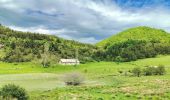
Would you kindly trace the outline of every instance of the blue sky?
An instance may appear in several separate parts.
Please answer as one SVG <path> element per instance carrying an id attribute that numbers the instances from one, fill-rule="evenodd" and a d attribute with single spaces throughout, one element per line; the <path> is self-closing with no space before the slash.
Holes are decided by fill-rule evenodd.
<path id="1" fill-rule="evenodd" d="M 95 43 L 121 31 L 131 27 L 142 26 L 147 26 L 164 29 L 170 33 L 170 0 L 0 0 L 0 23 L 11 28 L 15 30 L 25 31 L 36 32 L 44 34 L 51 34 L 67 39 L 71 39 L 87 43 Z"/>

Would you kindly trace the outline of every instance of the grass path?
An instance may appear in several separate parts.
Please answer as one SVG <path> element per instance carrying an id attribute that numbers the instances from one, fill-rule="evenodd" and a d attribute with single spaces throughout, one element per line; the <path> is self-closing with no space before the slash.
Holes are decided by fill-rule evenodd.
<path id="1" fill-rule="evenodd" d="M 11 83 L 19 85 L 25 88 L 27 88 L 25 89 L 29 91 L 42 90 L 40 91 L 55 89 L 53 88 L 59 87 L 63 87 L 64 85 L 60 80 L 59 82 L 58 76 L 57 74 L 47 73 L 35 73 L 33 74 L 16 74 L 4 75 L 0 75 L 0 86 L 2 86 L 2 85 Z"/>

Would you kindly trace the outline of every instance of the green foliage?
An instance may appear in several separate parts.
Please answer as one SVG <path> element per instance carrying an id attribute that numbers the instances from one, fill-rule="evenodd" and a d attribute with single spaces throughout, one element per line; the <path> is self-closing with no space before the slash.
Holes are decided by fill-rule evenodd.
<path id="1" fill-rule="evenodd" d="M 144 69 L 143 70 L 145 76 L 149 76 L 154 75 L 155 71 L 155 68 L 153 67 L 147 67 Z"/>
<path id="2" fill-rule="evenodd" d="M 87 60 L 83 58 L 91 58 L 93 54 L 97 49 L 95 46 L 89 44 L 85 44 L 70 40 L 65 40 L 61 38 L 56 37 L 56 36 L 41 34 L 26 32 L 15 31 L 10 29 L 3 26 L 0 26 L 0 44 L 6 45 L 5 46 L 3 49 L 7 50 L 3 52 L 5 52 L 5 57 L 2 58 L 3 61 L 8 62 L 25 62 L 37 60 L 44 59 L 44 56 L 41 55 L 45 54 L 47 58 L 48 56 L 48 60 L 58 63 L 57 59 L 58 60 L 62 58 L 76 58 L 75 55 L 75 51 L 78 50 L 77 55 L 78 55 L 78 59 L 83 62 L 84 60 L 87 61 Z M 44 50 L 47 50 L 48 48 L 48 53 Z M 48 46 L 44 46 L 47 44 L 48 44 Z"/>
<path id="3" fill-rule="evenodd" d="M 156 69 L 156 74 L 159 75 L 164 75 L 166 73 L 165 66 L 163 65 L 159 65 Z"/>
<path id="4" fill-rule="evenodd" d="M 46 43 L 44 45 L 43 55 L 42 53 L 42 62 L 41 63 L 44 68 L 46 68 L 50 66 L 50 61 L 49 57 L 50 59 L 49 54 L 50 56 L 49 51 L 49 45 L 50 44 Z"/>
<path id="5" fill-rule="evenodd" d="M 26 62 L 31 61 L 31 57 L 28 56 L 30 55 L 25 55 L 24 52 L 21 51 L 21 49 L 14 49 L 16 50 L 12 50 L 6 53 L 5 57 L 1 60 L 7 62 Z"/>
<path id="6" fill-rule="evenodd" d="M 158 75 L 164 75 L 166 71 L 164 66 L 162 65 L 158 65 L 160 66 L 147 66 L 143 69 L 142 70 L 138 67 L 133 68 L 131 72 L 132 72 L 134 76 L 138 76 L 139 77 L 141 75 L 147 76 Z"/>
<path id="7" fill-rule="evenodd" d="M 140 76 L 142 72 L 140 68 L 138 67 L 134 68 L 133 68 L 132 72 L 134 76 L 140 77 Z"/>
<path id="8" fill-rule="evenodd" d="M 15 98 L 15 99 L 20 100 L 28 100 L 28 96 L 25 90 L 25 89 L 22 88 L 13 84 L 8 84 L 4 86 L 3 86 L 1 90 L 1 95 L 3 98 L 3 99 L 7 100 L 11 100 Z"/>
<path id="9" fill-rule="evenodd" d="M 66 40 L 50 35 L 39 34 L 26 32 L 27 33 L 12 30 L 3 26 L 0 26 L 0 44 L 4 44 L 5 45 L 4 50 L 4 55 L 6 55 L 1 58 L 2 61 L 9 62 L 26 62 L 33 61 L 37 60 L 37 63 L 40 59 L 43 62 L 40 62 L 44 65 L 42 66 L 50 64 L 52 62 L 58 63 L 58 60 L 62 58 L 68 59 L 71 58 L 78 58 L 82 64 L 83 63 L 95 61 L 116 61 L 117 63 L 124 62 L 134 61 L 138 59 L 140 59 L 154 57 L 160 54 L 170 54 L 170 35 L 164 31 L 152 28 L 146 27 L 140 27 L 129 29 L 111 37 L 97 44 L 100 48 L 93 45 L 80 43 L 75 41 Z M 48 43 L 48 47 L 46 49 L 48 49 L 48 52 L 45 52 L 45 46 L 46 43 Z"/>
<path id="10" fill-rule="evenodd" d="M 123 58 L 121 56 L 117 56 L 115 59 L 115 60 L 118 64 L 123 61 Z"/>
<path id="11" fill-rule="evenodd" d="M 128 40 L 123 42 L 117 43 L 106 48 L 105 51 L 100 53 L 100 57 L 101 56 L 103 57 L 98 59 L 103 60 L 110 61 L 123 62 L 134 61 L 138 59 L 141 59 L 154 57 L 160 54 L 170 54 L 170 43 L 163 44 L 163 43 L 152 41 L 136 40 Z M 99 54 L 96 54 L 96 58 L 99 55 Z"/>
<path id="12" fill-rule="evenodd" d="M 44 67 L 42 68 L 46 68 L 50 67 L 51 64 L 50 61 L 48 61 L 42 60 L 41 65 Z"/>
<path id="13" fill-rule="evenodd" d="M 156 66 L 152 67 L 153 66 L 149 67 L 146 67 L 143 71 L 145 76 L 158 75 L 164 75 L 166 71 L 164 66 L 162 65 L 158 65 L 160 66 Z"/>
<path id="14" fill-rule="evenodd" d="M 108 38 L 98 43 L 97 42 L 97 46 L 101 47 L 105 50 L 98 51 L 96 54 L 96 59 L 98 60 L 113 61 L 117 61 L 119 62 L 121 58 L 121 61 L 134 61 L 138 59 L 150 58 L 160 54 L 170 54 L 170 34 L 162 30 L 158 29 L 151 28 L 147 27 L 135 27 L 137 28 L 132 28 L 124 31 L 118 34 Z M 103 57 L 98 57 L 101 56 Z"/>
<path id="15" fill-rule="evenodd" d="M 153 41 L 160 41 L 162 43 L 166 43 L 168 42 L 169 44 L 170 40 L 170 34 L 164 31 L 164 30 L 152 28 L 144 26 L 138 26 L 140 27 L 131 28 L 121 32 L 106 39 L 96 44 L 98 46 L 107 47 L 116 43 L 123 42 L 123 41 L 127 41 L 128 39 L 137 40 Z"/>

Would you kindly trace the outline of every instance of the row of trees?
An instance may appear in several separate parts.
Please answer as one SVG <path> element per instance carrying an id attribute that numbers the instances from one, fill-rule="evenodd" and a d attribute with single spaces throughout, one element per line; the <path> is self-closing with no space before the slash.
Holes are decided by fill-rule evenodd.
<path id="1" fill-rule="evenodd" d="M 108 47 L 104 50 L 101 50 L 96 53 L 95 58 L 98 60 L 115 61 L 120 62 L 124 62 L 133 61 L 139 59 L 154 57 L 157 55 L 162 54 L 170 54 L 170 43 L 162 43 L 158 41 L 153 41 L 136 40 L 128 40 L 123 42 L 122 42 L 112 45 Z"/>
<path id="2" fill-rule="evenodd" d="M 132 72 L 134 76 L 140 77 L 142 75 L 146 76 L 159 75 L 164 75 L 166 71 L 164 66 L 162 65 L 158 65 L 160 66 L 147 66 L 146 68 L 142 69 L 138 67 L 133 68 Z"/>

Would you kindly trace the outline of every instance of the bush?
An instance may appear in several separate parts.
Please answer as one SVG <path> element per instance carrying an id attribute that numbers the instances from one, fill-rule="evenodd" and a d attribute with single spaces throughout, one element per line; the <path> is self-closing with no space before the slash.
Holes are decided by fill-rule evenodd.
<path id="1" fill-rule="evenodd" d="M 153 66 L 145 68 L 143 71 L 144 71 L 144 75 L 146 76 L 155 75 L 164 75 L 166 71 L 165 72 L 165 67 L 162 65 L 158 65 L 160 66 L 151 67 Z"/>
<path id="2" fill-rule="evenodd" d="M 158 75 L 164 75 L 166 73 L 165 66 L 161 65 L 157 66 L 146 66 L 146 68 L 142 69 L 144 71 L 141 71 L 141 69 L 137 67 L 132 69 L 133 70 L 128 72 L 131 72 L 134 76 L 138 76 L 138 78 L 141 74 L 145 76 Z"/>
<path id="3" fill-rule="evenodd" d="M 141 69 L 138 67 L 134 68 L 133 68 L 132 72 L 134 76 L 140 77 L 141 73 Z"/>
<path id="4" fill-rule="evenodd" d="M 155 71 L 155 68 L 153 67 L 145 67 L 147 68 L 143 69 L 143 72 L 145 76 L 149 76 L 154 75 Z"/>
<path id="5" fill-rule="evenodd" d="M 43 61 L 42 60 L 41 65 L 44 67 L 42 68 L 46 68 L 50 67 L 51 63 L 50 61 L 45 61 L 47 62 Z"/>
<path id="6" fill-rule="evenodd" d="M 82 57 L 84 58 L 80 59 L 82 64 L 84 64 L 88 62 L 94 62 L 95 60 L 91 57 Z"/>
<path id="7" fill-rule="evenodd" d="M 115 59 L 115 61 L 118 65 L 120 62 L 123 62 L 123 58 L 121 56 L 117 56 Z"/>
<path id="8" fill-rule="evenodd" d="M 82 84 L 84 80 L 85 79 L 83 75 L 79 73 L 77 73 L 73 72 L 75 73 L 70 73 L 65 75 L 64 80 L 65 84 L 67 85 L 71 85 L 76 86 Z"/>
<path id="9" fill-rule="evenodd" d="M 158 76 L 159 75 L 164 75 L 166 73 L 165 68 L 165 66 L 161 65 L 159 65 L 156 70 Z"/>
<path id="10" fill-rule="evenodd" d="M 28 100 L 28 96 L 25 90 L 25 89 L 22 88 L 16 85 L 12 84 L 8 84 L 4 86 L 3 86 L 0 93 L 2 93 L 0 95 L 1 95 L 3 99 L 8 100 L 16 99 L 19 100 Z"/>

